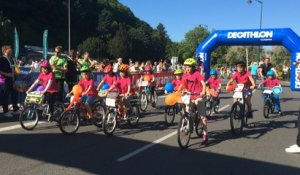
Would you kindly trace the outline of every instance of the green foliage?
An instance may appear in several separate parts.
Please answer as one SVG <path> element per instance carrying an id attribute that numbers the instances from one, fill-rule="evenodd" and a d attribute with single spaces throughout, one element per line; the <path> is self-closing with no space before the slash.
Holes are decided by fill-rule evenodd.
<path id="1" fill-rule="evenodd" d="M 94 58 L 109 57 L 116 57 L 121 56 L 125 58 L 130 58 L 142 60 L 151 58 L 156 59 L 164 58 L 168 54 L 167 50 L 172 44 L 163 24 L 159 24 L 154 30 L 149 24 L 135 17 L 133 13 L 126 7 L 116 0 L 71 0 L 71 48 L 77 48 L 81 51 L 89 51 Z M 49 30 L 48 45 L 53 48 L 57 45 L 62 45 L 64 49 L 68 48 L 68 0 L 27 0 L 25 1 L 13 0 L 1 2 L 0 10 L 4 12 L 0 16 L 0 23 L 5 18 L 12 20 L 11 26 L 11 30 L 7 24 L 7 35 L 0 26 L 0 36 L 7 36 L 3 39 L 0 37 L 0 46 L 5 43 L 4 39 L 8 41 L 13 42 L 13 29 L 15 24 L 19 32 L 21 48 L 24 44 L 42 46 L 42 34 L 45 29 Z"/>

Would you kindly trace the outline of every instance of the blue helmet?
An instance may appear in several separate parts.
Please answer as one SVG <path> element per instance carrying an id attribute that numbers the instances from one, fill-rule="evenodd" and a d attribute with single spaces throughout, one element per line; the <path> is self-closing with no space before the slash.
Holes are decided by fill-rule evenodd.
<path id="1" fill-rule="evenodd" d="M 274 71 L 271 70 L 267 72 L 266 76 L 274 76 L 274 74 L 275 76 Z"/>
<path id="2" fill-rule="evenodd" d="M 213 69 L 211 70 L 210 71 L 210 75 L 217 75 L 218 74 L 217 70 Z"/>

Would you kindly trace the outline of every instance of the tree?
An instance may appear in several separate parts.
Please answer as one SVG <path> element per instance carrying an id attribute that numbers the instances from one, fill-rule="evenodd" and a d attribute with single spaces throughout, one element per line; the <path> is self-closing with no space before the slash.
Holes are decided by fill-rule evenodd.
<path id="1" fill-rule="evenodd" d="M 184 41 L 179 44 L 179 56 L 183 58 L 194 57 L 196 53 L 196 49 L 199 44 L 206 38 L 207 38 L 210 33 L 208 30 L 200 25 L 190 31 L 185 34 L 185 38 Z"/>
<path id="2" fill-rule="evenodd" d="M 97 37 L 89 37 L 82 43 L 78 46 L 78 50 L 82 53 L 88 51 L 91 57 L 96 58 L 98 59 L 102 57 L 102 58 L 107 56 L 107 53 L 104 51 L 106 50 L 104 42 L 102 41 Z"/>
<path id="3" fill-rule="evenodd" d="M 276 65 L 280 66 L 279 68 L 281 69 L 283 64 L 284 65 L 290 67 L 290 53 L 285 47 L 281 46 L 273 46 L 271 54 L 271 62 Z"/>
<path id="4" fill-rule="evenodd" d="M 110 56 L 110 57 L 114 58 L 121 57 L 125 58 L 129 58 L 130 55 L 132 50 L 132 44 L 130 40 L 129 36 L 125 28 L 121 27 L 120 30 L 118 30 L 116 34 L 113 38 L 109 40 L 108 45 L 108 52 Z"/>

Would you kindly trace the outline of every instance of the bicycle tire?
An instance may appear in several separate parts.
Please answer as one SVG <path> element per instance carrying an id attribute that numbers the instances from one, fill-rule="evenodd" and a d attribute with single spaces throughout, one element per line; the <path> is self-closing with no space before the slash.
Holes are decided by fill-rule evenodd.
<path id="1" fill-rule="evenodd" d="M 269 118 L 270 111 L 272 110 L 271 107 L 272 109 L 271 105 L 272 105 L 269 99 L 266 99 L 264 103 L 263 112 L 264 118 Z"/>
<path id="2" fill-rule="evenodd" d="M 142 92 L 139 97 L 140 110 L 143 112 L 145 112 L 148 106 L 148 98 L 146 93 L 144 92 Z"/>
<path id="3" fill-rule="evenodd" d="M 115 111 L 111 110 L 107 112 L 104 118 L 103 123 L 103 128 L 105 135 L 109 136 L 113 135 L 113 133 L 115 130 L 117 123 L 117 113 Z"/>
<path id="4" fill-rule="evenodd" d="M 94 125 L 99 128 L 102 128 L 103 124 L 103 122 L 105 114 L 106 110 L 105 112 L 105 107 L 100 103 L 95 103 L 93 106 L 93 118 L 92 120 Z"/>
<path id="5" fill-rule="evenodd" d="M 187 148 L 191 138 L 191 134 L 193 130 L 191 125 L 191 120 L 188 116 L 188 114 L 185 114 L 180 118 L 177 130 L 177 141 L 180 147 L 180 148 L 185 149 Z"/>
<path id="6" fill-rule="evenodd" d="M 168 106 L 166 107 L 164 115 L 165 123 L 167 126 L 170 126 L 174 124 L 174 121 L 176 113 L 176 105 L 172 106 Z"/>
<path id="7" fill-rule="evenodd" d="M 237 136 L 241 135 L 243 129 L 244 123 L 244 118 L 245 116 L 244 109 L 243 105 L 238 102 L 235 102 L 232 107 L 230 114 L 230 124 L 232 133 Z M 237 125 L 234 124 L 237 123 Z"/>
<path id="8" fill-rule="evenodd" d="M 36 110 L 29 107 L 25 107 L 23 111 L 21 113 L 19 117 L 19 122 L 22 128 L 26 130 L 33 130 L 37 125 L 39 121 L 39 117 L 37 112 Z M 28 125 L 26 121 L 29 121 L 29 123 Z M 29 112 L 29 114 L 26 113 Z"/>
<path id="9" fill-rule="evenodd" d="M 139 107 L 137 106 L 133 106 L 132 108 L 133 112 L 132 110 L 130 114 L 129 114 L 127 122 L 130 127 L 136 127 L 138 124 L 140 116 Z"/>
<path id="10" fill-rule="evenodd" d="M 75 110 L 67 110 L 69 111 L 64 111 L 61 115 L 60 119 L 59 120 L 59 127 L 62 133 L 66 134 L 67 135 L 71 135 L 75 133 L 76 133 L 79 128 L 80 124 L 80 118 L 78 112 Z M 67 129 L 70 128 L 70 130 Z"/>

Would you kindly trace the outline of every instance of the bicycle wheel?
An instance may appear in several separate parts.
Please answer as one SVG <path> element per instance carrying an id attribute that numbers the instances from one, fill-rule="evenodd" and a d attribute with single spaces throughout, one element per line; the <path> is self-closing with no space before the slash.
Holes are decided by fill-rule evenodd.
<path id="1" fill-rule="evenodd" d="M 241 134 L 243 129 L 244 123 L 244 110 L 243 105 L 237 102 L 235 102 L 232 107 L 230 114 L 230 124 L 232 133 L 237 136 Z"/>
<path id="2" fill-rule="evenodd" d="M 264 104 L 263 113 L 263 114 L 265 118 L 269 118 L 269 115 L 272 109 L 271 110 L 272 106 L 271 101 L 268 99 L 267 98 Z"/>
<path id="3" fill-rule="evenodd" d="M 145 92 L 142 92 L 140 95 L 139 102 L 141 111 L 144 112 L 146 111 L 148 105 L 148 101 L 147 96 Z"/>
<path id="4" fill-rule="evenodd" d="M 62 113 L 64 112 L 65 108 L 63 103 L 58 101 L 54 103 L 54 107 L 53 116 L 52 116 L 54 120 L 58 122 L 60 118 Z"/>
<path id="5" fill-rule="evenodd" d="M 137 106 L 133 106 L 132 109 L 133 111 L 129 114 L 128 119 L 127 121 L 130 127 L 134 127 L 138 125 L 139 120 L 140 116 L 139 107 Z"/>
<path id="6" fill-rule="evenodd" d="M 176 105 L 172 106 L 168 106 L 166 107 L 164 116 L 166 125 L 169 126 L 173 125 L 176 113 Z"/>
<path id="7" fill-rule="evenodd" d="M 63 112 L 59 120 L 59 127 L 62 132 L 63 133 L 69 135 L 76 133 L 79 128 L 80 123 L 79 114 L 74 110 L 70 110 Z"/>
<path id="8" fill-rule="evenodd" d="M 105 115 L 105 109 L 103 105 L 99 103 L 95 103 L 97 104 L 94 104 L 93 108 L 92 112 L 93 110 L 93 124 L 96 126 L 100 128 L 103 126 L 103 119 Z"/>
<path id="9" fill-rule="evenodd" d="M 156 107 L 157 103 L 157 101 L 158 97 L 156 91 L 154 91 L 151 101 L 151 105 L 154 109 Z"/>
<path id="10" fill-rule="evenodd" d="M 187 114 L 185 114 L 180 118 L 177 130 L 177 140 L 180 147 L 180 148 L 184 149 L 187 148 L 189 143 L 191 134 L 192 132 L 191 121 Z"/>
<path id="11" fill-rule="evenodd" d="M 206 107 L 205 112 L 206 116 L 210 116 L 212 112 L 212 104 L 210 100 L 206 100 L 205 103 L 205 109 Z"/>
<path id="12" fill-rule="evenodd" d="M 200 119 L 196 118 L 195 121 L 195 130 L 196 134 L 198 137 L 202 137 L 203 131 L 203 125 Z"/>
<path id="13" fill-rule="evenodd" d="M 37 113 L 36 109 L 35 109 L 32 107 L 25 107 L 25 108 L 21 113 L 19 119 L 20 125 L 21 125 L 23 129 L 28 130 L 32 130 L 37 126 L 39 119 L 38 113 Z"/>
<path id="14" fill-rule="evenodd" d="M 111 136 L 113 133 L 116 127 L 117 122 L 116 118 L 117 120 L 117 115 L 115 111 L 111 110 L 109 111 L 108 111 L 104 118 L 103 123 L 103 128 L 104 132 L 107 136 Z"/>

